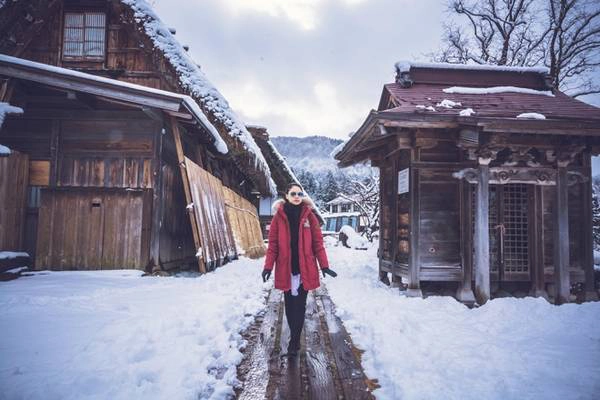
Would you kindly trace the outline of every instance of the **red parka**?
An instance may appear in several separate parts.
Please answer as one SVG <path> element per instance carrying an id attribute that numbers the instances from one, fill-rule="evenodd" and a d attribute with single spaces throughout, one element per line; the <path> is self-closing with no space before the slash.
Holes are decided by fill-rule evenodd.
<path id="1" fill-rule="evenodd" d="M 300 214 L 299 225 L 298 245 L 299 265 L 302 284 L 305 290 L 312 290 L 319 287 L 319 271 L 317 267 L 317 259 L 321 269 L 325 269 L 329 266 L 319 222 L 313 211 L 314 205 L 310 199 L 304 197 Z M 286 291 L 291 289 L 291 256 L 289 222 L 283 208 L 284 200 L 278 200 L 273 206 L 275 213 L 271 221 L 268 238 L 269 241 L 264 268 L 271 271 L 275 264 L 275 288 Z"/>

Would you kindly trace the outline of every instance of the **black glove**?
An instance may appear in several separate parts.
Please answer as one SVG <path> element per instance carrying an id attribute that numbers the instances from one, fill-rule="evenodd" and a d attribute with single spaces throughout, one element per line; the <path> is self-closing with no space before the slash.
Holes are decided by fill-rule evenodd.
<path id="1" fill-rule="evenodd" d="M 332 277 L 336 277 L 337 275 L 337 273 L 330 268 L 326 268 L 321 270 L 323 274 L 323 276 L 324 278 L 326 273 Z"/>
<path id="2" fill-rule="evenodd" d="M 270 278 L 271 272 L 272 271 L 265 269 L 264 268 L 261 274 L 264 283 L 265 282 Z"/>

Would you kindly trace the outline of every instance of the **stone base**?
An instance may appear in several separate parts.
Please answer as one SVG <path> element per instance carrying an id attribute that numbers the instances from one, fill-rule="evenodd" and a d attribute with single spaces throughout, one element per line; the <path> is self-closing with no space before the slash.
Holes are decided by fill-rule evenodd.
<path id="1" fill-rule="evenodd" d="M 424 297 L 420 288 L 407 288 L 407 289 L 405 292 L 406 296 L 409 297 Z"/>
<path id="2" fill-rule="evenodd" d="M 463 288 L 459 288 L 457 291 L 455 296 L 457 300 L 465 304 L 470 305 L 472 305 L 476 302 L 475 297 L 473 292 L 471 289 Z"/>

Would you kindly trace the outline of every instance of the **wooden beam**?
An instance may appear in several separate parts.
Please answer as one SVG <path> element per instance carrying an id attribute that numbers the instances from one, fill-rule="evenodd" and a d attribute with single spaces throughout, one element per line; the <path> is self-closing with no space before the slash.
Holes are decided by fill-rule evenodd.
<path id="1" fill-rule="evenodd" d="M 531 275 L 532 283 L 531 294 L 536 297 L 541 297 L 548 300 L 548 295 L 545 287 L 544 268 L 544 254 L 543 250 L 544 244 L 543 219 L 543 187 L 537 185 L 533 187 L 533 197 L 530 202 L 532 209 L 531 214 L 532 220 L 530 224 L 531 228 L 531 238 L 529 242 L 531 257 L 532 277 Z"/>
<path id="2" fill-rule="evenodd" d="M 154 137 L 153 178 L 152 217 L 152 221 L 150 237 L 150 252 L 148 269 L 153 272 L 162 269 L 160 257 L 160 239 L 163 214 L 162 208 L 164 187 L 163 182 L 163 145 L 165 128 L 156 131 Z"/>
<path id="3" fill-rule="evenodd" d="M 472 227 L 472 217 L 471 188 L 467 181 L 462 180 L 459 182 L 460 200 L 460 221 L 461 225 L 460 234 L 461 260 L 463 276 L 456 293 L 456 298 L 463 303 L 470 305 L 475 304 L 475 297 L 473 292 L 472 283 L 473 274 L 472 245 L 473 236 Z"/>
<path id="4" fill-rule="evenodd" d="M 489 164 L 492 158 L 479 158 L 478 178 L 478 182 L 476 190 L 475 211 L 475 237 L 474 241 L 475 263 L 475 295 L 478 302 L 481 305 L 485 304 L 490 298 L 490 269 L 489 246 L 489 220 L 488 216 L 489 210 Z"/>
<path id="5" fill-rule="evenodd" d="M 53 187 L 57 186 L 58 182 L 58 171 L 59 167 L 58 162 L 58 158 L 60 142 L 60 138 L 61 124 L 60 120 L 53 120 L 51 124 L 50 151 L 50 173 L 49 186 Z"/>
<path id="6" fill-rule="evenodd" d="M 568 214 L 568 199 L 567 168 L 568 162 L 563 162 L 559 160 L 557 163 L 557 181 L 555 195 L 555 200 L 553 209 L 554 223 L 554 266 L 555 288 L 555 304 L 562 304 L 570 301 L 569 253 L 569 237 Z"/>
<path id="7" fill-rule="evenodd" d="M 419 239 L 420 241 L 420 190 L 419 168 L 414 168 L 411 163 L 409 173 L 409 186 L 410 208 L 409 220 L 410 228 L 410 245 L 409 264 L 408 285 L 407 296 L 412 297 L 422 297 L 422 292 L 420 288 L 420 278 L 419 274 L 420 266 Z M 411 161 L 416 160 L 417 154 L 417 149 L 411 149 Z M 395 181 L 398 180 L 396 171 Z M 397 185 L 396 183 L 396 197 L 397 195 Z"/>
<path id="8" fill-rule="evenodd" d="M 390 204 L 390 212 L 391 225 L 390 229 L 391 257 L 393 263 L 392 268 L 392 281 L 395 285 L 397 282 L 395 278 L 397 274 L 395 266 L 396 264 L 399 244 L 398 241 L 398 181 L 397 177 L 399 166 L 398 153 L 392 159 L 391 175 L 392 179 L 391 184 L 392 186 L 389 200 Z"/>
<path id="9" fill-rule="evenodd" d="M 189 184 L 187 171 L 185 165 L 185 158 L 183 150 L 180 132 L 175 117 L 170 117 L 172 131 L 175 142 L 176 150 L 182 178 L 185 195 L 187 204 L 192 204 L 193 202 Z M 198 227 L 193 208 L 188 208 L 188 212 L 192 229 L 195 246 L 197 252 L 196 255 L 198 262 L 200 272 L 205 274 L 206 270 L 204 257 L 202 252 L 203 246 L 201 242 L 200 234 L 198 231 Z"/>

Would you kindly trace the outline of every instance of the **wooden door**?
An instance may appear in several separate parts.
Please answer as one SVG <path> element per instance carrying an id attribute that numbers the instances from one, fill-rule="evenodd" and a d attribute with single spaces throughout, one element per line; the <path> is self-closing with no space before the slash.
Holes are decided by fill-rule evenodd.
<path id="1" fill-rule="evenodd" d="M 145 208 L 151 206 L 151 190 L 102 189 L 98 188 L 66 188 L 61 189 L 42 189 L 39 217 L 36 259 L 36 269 L 70 270 L 135 268 L 144 269 L 148 260 L 149 214 Z"/>
<path id="2" fill-rule="evenodd" d="M 490 250 L 490 271 L 492 280 L 505 281 L 530 281 L 530 218 L 530 198 L 533 186 L 525 184 L 506 184 L 504 185 L 490 185 L 489 210 Z"/>

